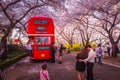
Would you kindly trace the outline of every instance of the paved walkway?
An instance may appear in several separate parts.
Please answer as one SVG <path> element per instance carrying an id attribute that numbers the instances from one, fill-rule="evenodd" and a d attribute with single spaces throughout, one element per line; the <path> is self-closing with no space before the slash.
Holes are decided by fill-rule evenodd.
<path id="1" fill-rule="evenodd" d="M 31 63 L 28 58 L 26 58 L 22 60 L 14 66 L 13 66 L 7 70 L 4 74 L 5 80 L 39 80 L 39 70 L 42 68 L 40 67 L 42 62 L 37 62 Z M 56 55 L 56 63 L 54 64 L 47 63 L 49 68 L 49 72 L 51 80 L 77 80 L 77 78 L 75 68 L 75 55 L 73 54 L 64 54 L 63 58 L 63 62 L 62 64 L 58 64 L 58 55 Z M 95 80 L 120 80 L 120 76 L 119 76 L 120 71 L 120 67 L 114 66 L 109 64 L 105 62 L 103 65 L 101 65 L 95 64 L 94 69 L 94 76 Z"/>
<path id="2" fill-rule="evenodd" d="M 108 65 L 114 66 L 120 68 L 120 54 L 119 53 L 117 58 L 112 58 L 112 59 L 108 57 L 107 58 L 109 58 L 109 59 L 104 59 L 104 64 L 108 64 Z M 111 60 L 110 60 L 111 59 Z"/>

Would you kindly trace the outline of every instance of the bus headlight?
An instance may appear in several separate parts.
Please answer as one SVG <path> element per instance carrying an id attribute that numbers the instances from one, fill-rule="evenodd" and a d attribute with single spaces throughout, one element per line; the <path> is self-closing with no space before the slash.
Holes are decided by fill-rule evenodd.
<path id="1" fill-rule="evenodd" d="M 45 54 L 41 54 L 41 57 L 45 57 Z"/>

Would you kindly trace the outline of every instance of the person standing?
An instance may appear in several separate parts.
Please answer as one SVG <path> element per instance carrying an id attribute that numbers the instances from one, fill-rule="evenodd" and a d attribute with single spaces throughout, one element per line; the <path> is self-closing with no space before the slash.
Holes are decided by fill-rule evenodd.
<path id="1" fill-rule="evenodd" d="M 62 59 L 64 47 L 62 43 L 60 46 L 59 53 L 59 64 L 63 63 L 62 62 Z"/>
<path id="2" fill-rule="evenodd" d="M 43 63 L 42 68 L 42 70 L 40 70 L 40 80 L 50 80 L 49 74 L 47 68 L 47 64 L 45 63 Z"/>
<path id="3" fill-rule="evenodd" d="M 112 56 L 110 54 L 111 49 L 110 51 L 110 46 L 108 42 L 107 45 L 107 50 L 108 56 Z"/>
<path id="4" fill-rule="evenodd" d="M 87 63 L 87 80 L 94 80 L 93 71 L 94 64 L 94 60 L 96 55 L 95 51 L 92 49 L 91 45 L 87 45 L 86 47 L 88 51 L 89 49 L 88 57 L 85 59 L 81 61 L 88 62 Z M 78 60 L 80 61 L 82 60 Z"/>
<path id="5" fill-rule="evenodd" d="M 51 63 L 55 63 L 55 59 L 56 47 L 53 41 L 50 51 L 51 51 Z"/>
<path id="6" fill-rule="evenodd" d="M 32 45 L 30 41 L 28 41 L 25 47 L 26 47 L 26 49 L 28 56 L 30 56 L 32 52 Z"/>
<path id="7" fill-rule="evenodd" d="M 102 59 L 101 61 L 102 57 L 102 49 L 101 44 L 98 44 L 98 47 L 96 48 L 96 52 L 98 59 L 98 64 L 102 64 Z"/>
<path id="8" fill-rule="evenodd" d="M 76 65 L 75 65 L 77 73 L 78 80 L 85 80 L 85 74 L 84 74 L 86 67 L 86 65 L 84 61 L 79 61 L 79 59 L 83 59 L 82 60 L 88 57 L 88 51 L 85 47 L 81 52 L 77 54 L 76 58 L 77 60 L 76 61 Z"/>

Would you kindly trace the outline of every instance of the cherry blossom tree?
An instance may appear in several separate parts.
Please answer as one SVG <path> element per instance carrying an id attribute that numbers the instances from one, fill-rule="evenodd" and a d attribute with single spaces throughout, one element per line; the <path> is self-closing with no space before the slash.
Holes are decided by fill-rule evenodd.
<path id="1" fill-rule="evenodd" d="M 0 24 L 0 29 L 3 33 L 4 35 L 1 40 L 2 47 L 5 48 L 5 51 L 4 52 L 6 56 L 6 45 L 8 35 L 10 34 L 13 28 L 14 28 L 19 24 L 25 20 L 26 20 L 30 17 L 26 16 L 30 14 L 28 13 L 32 11 L 33 12 L 35 11 L 33 10 L 37 8 L 41 8 L 41 9 L 46 6 L 46 7 L 49 6 L 56 8 L 60 8 L 58 7 L 65 1 L 57 0 L 4 0 L 0 1 L 0 12 L 1 10 L 0 19 L 1 23 Z M 24 25 L 23 23 L 22 25 Z"/>
<path id="2" fill-rule="evenodd" d="M 120 17 L 119 19 L 120 15 L 120 1 L 118 0 L 84 0 L 81 4 L 85 7 L 87 8 L 85 9 L 89 9 L 91 10 L 89 14 L 90 15 L 94 17 L 94 18 L 98 20 L 99 24 L 98 25 L 96 24 L 93 25 L 97 27 L 95 28 L 94 28 L 97 32 L 101 33 L 104 37 L 108 38 L 112 46 L 112 56 L 115 57 L 117 56 L 117 51 L 116 53 L 117 49 L 116 51 L 117 48 L 116 47 L 118 44 L 120 40 L 120 26 L 119 28 L 120 22 Z"/>

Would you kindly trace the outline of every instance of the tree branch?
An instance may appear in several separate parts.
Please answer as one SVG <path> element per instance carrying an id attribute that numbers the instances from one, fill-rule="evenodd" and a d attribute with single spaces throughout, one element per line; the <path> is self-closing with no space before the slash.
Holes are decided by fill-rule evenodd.
<path id="1" fill-rule="evenodd" d="M 17 0 L 13 2 L 8 4 L 5 8 L 5 10 L 9 7 L 19 2 L 20 1 L 22 0 Z"/>
<path id="2" fill-rule="evenodd" d="M 0 2 L 0 5 L 2 9 L 2 10 L 10 22 L 12 23 L 12 21 L 6 10 Z"/>
<path id="3" fill-rule="evenodd" d="M 45 5 L 46 4 L 41 4 L 43 5 L 37 5 L 33 7 L 32 7 L 28 10 L 26 12 L 22 17 L 15 21 L 15 25 L 16 24 L 24 18 L 31 10 Z"/>

